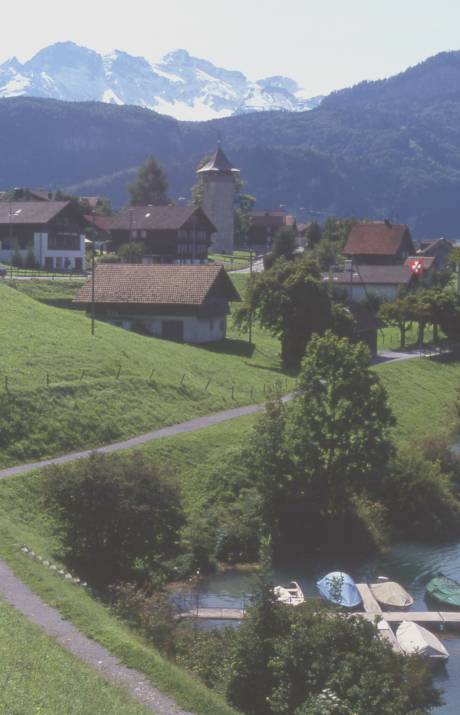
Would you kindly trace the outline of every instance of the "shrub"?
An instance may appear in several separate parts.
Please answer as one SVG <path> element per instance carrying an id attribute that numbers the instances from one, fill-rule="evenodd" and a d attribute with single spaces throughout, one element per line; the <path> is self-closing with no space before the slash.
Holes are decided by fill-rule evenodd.
<path id="1" fill-rule="evenodd" d="M 102 586 L 119 581 L 138 580 L 163 572 L 169 560 L 175 557 L 179 551 L 178 534 L 183 522 L 183 516 L 178 491 L 170 479 L 155 466 L 147 462 L 140 453 L 121 457 L 95 454 L 89 458 L 64 467 L 52 467 L 46 473 L 43 484 L 47 501 L 52 509 L 70 561 L 88 580 Z"/>

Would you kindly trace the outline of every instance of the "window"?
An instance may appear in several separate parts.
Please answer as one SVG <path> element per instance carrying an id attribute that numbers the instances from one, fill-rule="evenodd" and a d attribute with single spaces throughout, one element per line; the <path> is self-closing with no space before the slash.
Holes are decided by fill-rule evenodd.
<path id="1" fill-rule="evenodd" d="M 147 232 L 146 230 L 142 230 L 141 229 L 140 234 L 141 239 L 146 239 L 147 237 Z"/>
<path id="2" fill-rule="evenodd" d="M 80 236 L 77 234 L 69 234 L 57 233 L 49 235 L 47 243 L 48 247 L 48 250 L 71 251 L 80 251 Z"/>
<path id="3" fill-rule="evenodd" d="M 83 259 L 80 257 L 76 258 L 75 259 L 75 270 L 78 271 L 82 271 L 83 269 Z"/>
<path id="4" fill-rule="evenodd" d="M 63 265 L 63 261 L 62 257 L 56 257 L 56 269 L 62 269 Z"/>

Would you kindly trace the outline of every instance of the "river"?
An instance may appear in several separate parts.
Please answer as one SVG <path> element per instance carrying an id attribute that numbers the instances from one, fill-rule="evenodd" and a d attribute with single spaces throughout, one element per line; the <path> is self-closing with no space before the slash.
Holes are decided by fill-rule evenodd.
<path id="1" fill-rule="evenodd" d="M 370 582 L 375 581 L 378 575 L 386 576 L 398 582 L 406 588 L 415 600 L 412 610 L 431 610 L 425 602 L 424 597 L 426 584 L 431 577 L 440 571 L 460 582 L 460 542 L 441 545 L 399 544 L 382 554 L 358 561 L 351 559 L 343 559 L 339 562 L 317 558 L 309 563 L 284 565 L 274 569 L 274 583 L 284 584 L 293 579 L 299 582 L 307 596 L 318 595 L 315 585 L 316 580 L 329 571 L 342 570 L 351 574 L 356 581 Z M 254 585 L 253 575 L 229 572 L 202 582 L 199 595 L 199 606 L 241 607 L 247 604 Z M 444 690 L 445 705 L 432 712 L 441 715 L 458 715 L 460 709 L 460 634 L 437 633 L 442 639 L 451 655 L 446 665 L 437 666 L 435 671 L 435 684 Z"/>

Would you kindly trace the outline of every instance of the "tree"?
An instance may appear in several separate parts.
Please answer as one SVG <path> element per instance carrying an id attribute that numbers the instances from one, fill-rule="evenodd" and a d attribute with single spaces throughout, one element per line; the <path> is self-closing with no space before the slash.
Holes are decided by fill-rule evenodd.
<path id="1" fill-rule="evenodd" d="M 315 220 L 308 225 L 306 232 L 306 237 L 305 235 L 307 246 L 310 248 L 314 248 L 318 244 L 322 237 L 322 233 L 320 225 Z"/>
<path id="2" fill-rule="evenodd" d="M 406 345 L 406 333 L 410 325 L 413 318 L 413 305 L 411 299 L 407 296 L 402 296 L 391 302 L 386 302 L 381 305 L 379 312 L 379 317 L 387 324 L 398 328 L 400 332 L 400 346 L 403 350 Z"/>
<path id="3" fill-rule="evenodd" d="M 332 326 L 333 320 L 330 300 L 325 285 L 321 282 L 319 272 L 315 264 L 305 258 L 301 261 L 291 262 L 281 259 L 277 261 L 271 269 L 254 275 L 248 285 L 243 306 L 238 309 L 235 315 L 235 321 L 238 326 L 245 328 L 251 315 L 281 340 L 281 355 L 284 366 L 297 367 L 303 357 L 307 343 L 313 333 L 322 332 Z"/>
<path id="4" fill-rule="evenodd" d="M 140 167 L 136 181 L 129 185 L 128 189 L 131 197 L 130 205 L 164 205 L 168 204 L 169 200 L 167 195 L 168 191 L 168 182 L 165 174 L 163 170 L 158 164 L 153 156 L 150 156 L 145 163 Z"/>
<path id="5" fill-rule="evenodd" d="M 296 246 L 296 235 L 294 229 L 288 226 L 284 226 L 277 230 L 274 237 L 271 251 L 274 259 L 283 258 L 287 260 L 291 259 Z"/>
<path id="6" fill-rule="evenodd" d="M 353 538 L 349 526 L 356 523 L 356 499 L 373 498 L 393 451 L 388 430 L 395 423 L 386 401 L 386 394 L 377 374 L 369 369 L 369 352 L 362 343 L 355 344 L 328 331 L 322 336 L 314 335 L 309 342 L 299 378 L 298 391 L 288 408 L 275 401 L 256 424 L 245 456 L 249 477 L 261 495 L 263 520 L 276 548 L 302 548 L 303 544 L 326 543 L 325 533 L 337 544 L 346 532 L 348 543 Z M 368 528 L 365 524 L 359 530 Z"/>
<path id="7" fill-rule="evenodd" d="M 256 202 L 256 198 L 250 194 L 242 193 L 239 190 L 236 197 L 236 205 L 234 213 L 234 223 L 235 245 L 240 247 L 247 246 L 250 222 L 250 214 Z"/>
<path id="8" fill-rule="evenodd" d="M 122 262 L 129 263 L 142 263 L 143 256 L 145 255 L 145 244 L 141 242 L 130 242 L 128 243 L 122 244 L 118 250 L 118 255 Z"/>
<path id="9" fill-rule="evenodd" d="M 144 578 L 147 573 L 165 570 L 168 561 L 178 553 L 178 532 L 184 521 L 178 491 L 169 478 L 138 454 L 121 457 L 94 454 L 87 460 L 79 461 L 63 469 L 56 467 L 49 468 L 44 479 L 45 495 L 54 515 L 71 563 L 83 576 L 100 585 L 112 584 L 117 581 Z"/>
<path id="10" fill-rule="evenodd" d="M 241 626 L 235 635 L 233 647 L 233 660 L 227 687 L 227 697 L 234 706 L 247 715 L 429 715 L 431 707 L 441 703 L 440 692 L 433 687 L 430 666 L 420 657 L 407 658 L 393 652 L 390 646 L 378 637 L 375 625 L 364 620 L 322 608 L 316 603 L 290 608 L 274 602 L 268 586 L 258 594 L 255 605 L 249 609 Z"/>
<path id="11" fill-rule="evenodd" d="M 331 217 L 328 217 L 324 223 L 322 229 L 322 237 L 324 240 L 341 243 L 343 247 L 353 226 L 357 223 L 357 220 L 353 218 L 347 219 L 343 219 Z"/>

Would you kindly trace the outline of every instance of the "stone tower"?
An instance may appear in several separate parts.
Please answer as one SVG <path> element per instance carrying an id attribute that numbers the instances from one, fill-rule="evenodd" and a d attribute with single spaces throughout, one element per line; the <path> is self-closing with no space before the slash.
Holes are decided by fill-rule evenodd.
<path id="1" fill-rule="evenodd" d="M 213 250 L 225 253 L 232 253 L 234 248 L 234 210 L 235 182 L 240 170 L 233 167 L 219 146 L 215 154 L 197 173 L 203 183 L 203 197 L 202 208 L 206 214 L 215 226 L 217 230 L 213 237 Z"/>

